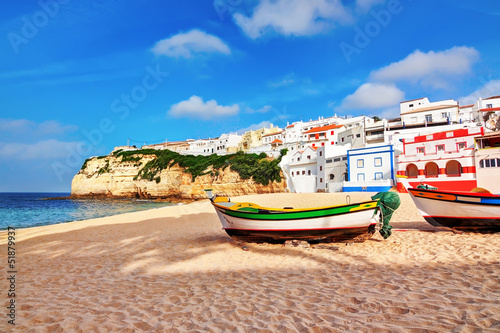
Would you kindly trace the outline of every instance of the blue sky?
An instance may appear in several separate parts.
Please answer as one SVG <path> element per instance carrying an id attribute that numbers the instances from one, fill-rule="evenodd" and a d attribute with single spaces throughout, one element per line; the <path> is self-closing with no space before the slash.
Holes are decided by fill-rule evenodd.
<path id="1" fill-rule="evenodd" d="M 0 191 L 70 191 L 71 180 L 87 157 L 108 154 L 116 145 L 149 143 L 215 137 L 222 133 L 239 132 L 271 123 L 284 127 L 287 122 L 334 115 L 365 115 L 391 118 L 398 116 L 399 102 L 427 96 L 431 101 L 454 99 L 463 104 L 472 103 L 476 98 L 500 95 L 500 4 L 494 0 L 473 1 L 447 0 L 252 0 L 181 1 L 131 0 L 51 0 L 27 1 L 4 4 L 0 16 Z"/>

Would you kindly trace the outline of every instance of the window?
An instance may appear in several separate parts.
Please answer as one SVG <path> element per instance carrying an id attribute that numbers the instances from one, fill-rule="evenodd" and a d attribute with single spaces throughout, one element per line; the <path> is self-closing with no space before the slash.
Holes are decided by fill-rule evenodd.
<path id="1" fill-rule="evenodd" d="M 448 116 L 446 112 L 442 112 L 441 114 L 441 118 L 444 119 L 446 119 Z"/>
<path id="2" fill-rule="evenodd" d="M 436 151 L 438 152 L 445 151 L 445 145 L 437 145 L 436 147 Z"/>
<path id="3" fill-rule="evenodd" d="M 375 180 L 382 180 L 383 178 L 383 174 L 382 172 L 378 172 L 376 173 L 375 174 Z"/>
<path id="4" fill-rule="evenodd" d="M 461 164 L 457 161 L 455 160 L 451 160 L 446 163 L 445 171 L 447 176 L 452 177 L 458 177 L 460 176 L 462 172 L 462 168 Z"/>
<path id="5" fill-rule="evenodd" d="M 413 164 L 409 164 L 406 168 L 406 176 L 409 178 L 417 178 L 418 176 L 418 170 L 417 166 Z"/>
<path id="6" fill-rule="evenodd" d="M 415 105 L 413 104 L 409 104 L 409 107 L 413 107 Z"/>
<path id="7" fill-rule="evenodd" d="M 342 157 L 342 161 L 343 161 L 347 160 L 347 156 L 343 156 L 345 157 Z"/>
<path id="8" fill-rule="evenodd" d="M 305 175 L 305 171 L 302 171 L 302 175 Z"/>
<path id="9" fill-rule="evenodd" d="M 500 167 L 500 158 L 491 158 L 493 159 L 488 159 L 480 160 L 479 165 L 480 168 L 499 167 Z"/>
<path id="10" fill-rule="evenodd" d="M 342 137 L 341 140 L 341 142 L 344 142 L 344 139 L 346 138 Z"/>
<path id="11" fill-rule="evenodd" d="M 319 154 L 319 156 L 322 156 L 322 151 L 320 151 Z"/>
<path id="12" fill-rule="evenodd" d="M 417 149 L 417 153 L 424 154 L 425 152 L 425 148 L 423 147 L 418 147 Z"/>
<path id="13" fill-rule="evenodd" d="M 356 138 L 360 138 L 361 134 L 356 134 Z"/>
<path id="14" fill-rule="evenodd" d="M 431 123 L 432 121 L 432 114 L 428 114 L 430 115 L 425 115 L 425 122 L 427 123 Z"/>
<path id="15" fill-rule="evenodd" d="M 320 183 L 324 182 L 323 181 L 323 178 L 320 178 Z"/>
<path id="16" fill-rule="evenodd" d="M 334 180 L 334 174 L 330 174 L 329 177 L 330 180 Z"/>
<path id="17" fill-rule="evenodd" d="M 491 108 L 494 106 L 491 104 L 486 104 L 486 108 Z"/>
<path id="18" fill-rule="evenodd" d="M 311 170 L 308 170 L 308 175 L 311 175 Z"/>
<path id="19" fill-rule="evenodd" d="M 439 169 L 437 164 L 433 162 L 430 162 L 425 165 L 425 176 L 428 178 L 436 178 L 438 177 Z"/>
<path id="20" fill-rule="evenodd" d="M 334 157 L 333 162 L 338 162 L 342 159 L 338 158 L 335 158 Z"/>
<path id="21" fill-rule="evenodd" d="M 309 156 L 308 154 L 307 159 L 310 160 L 311 158 L 310 154 Z"/>
<path id="22" fill-rule="evenodd" d="M 458 145 L 457 146 L 458 150 L 463 149 L 467 148 L 466 147 L 466 143 L 464 142 L 460 142 L 456 144 Z"/>
<path id="23" fill-rule="evenodd" d="M 378 157 L 374 158 L 374 163 L 375 167 L 381 167 L 382 165 L 382 159 L 381 157 Z"/>
<path id="24" fill-rule="evenodd" d="M 322 166 L 320 166 L 320 171 L 322 171 Z"/>
<path id="25" fill-rule="evenodd" d="M 364 160 L 362 159 L 358 159 L 357 162 L 357 167 L 359 168 L 363 168 L 364 166 Z"/>
<path id="26" fill-rule="evenodd" d="M 357 181 L 364 181 L 365 179 L 365 177 L 363 173 L 359 173 L 358 175 L 357 173 Z"/>

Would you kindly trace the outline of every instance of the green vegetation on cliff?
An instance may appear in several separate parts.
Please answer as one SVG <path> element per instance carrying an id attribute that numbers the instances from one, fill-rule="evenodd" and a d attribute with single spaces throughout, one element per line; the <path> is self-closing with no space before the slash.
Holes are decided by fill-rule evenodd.
<path id="1" fill-rule="evenodd" d="M 208 174 L 219 175 L 219 170 L 223 170 L 228 167 L 239 174 L 242 179 L 248 179 L 252 178 L 255 182 L 266 185 L 274 181 L 281 182 L 281 176 L 280 174 L 281 170 L 279 164 L 281 160 L 281 155 L 278 159 L 268 160 L 266 153 L 256 154 L 246 154 L 242 152 L 228 155 L 218 155 L 214 154 L 207 156 L 182 155 L 176 152 L 168 150 L 143 149 L 132 151 L 120 151 L 112 154 L 117 158 L 121 157 L 121 162 L 137 162 L 145 155 L 155 155 L 156 158 L 146 163 L 142 169 L 141 168 L 133 180 L 143 179 L 160 183 L 160 172 L 177 164 L 191 174 L 193 182 L 199 176 Z M 281 151 L 282 156 L 286 154 L 286 150 Z M 85 161 L 82 170 L 85 168 L 88 161 Z M 108 164 L 103 170 L 107 170 Z"/>

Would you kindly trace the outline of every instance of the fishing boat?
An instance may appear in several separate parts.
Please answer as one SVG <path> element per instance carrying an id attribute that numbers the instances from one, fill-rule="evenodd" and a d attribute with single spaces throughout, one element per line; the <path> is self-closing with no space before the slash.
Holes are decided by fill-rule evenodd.
<path id="1" fill-rule="evenodd" d="M 342 205 L 314 208 L 295 209 L 291 207 L 277 208 L 269 208 L 246 202 L 232 202 L 230 198 L 223 196 L 213 195 L 210 189 L 206 191 L 226 233 L 234 239 L 247 242 L 281 242 L 287 240 L 310 240 L 342 241 L 347 240 L 362 241 L 371 237 L 375 231 L 375 227 L 379 222 L 381 206 L 379 198 L 357 203 L 350 203 Z M 390 227 L 387 222 L 384 226 L 390 236 Z M 396 192 L 390 194 L 397 196 L 397 206 L 399 206 L 399 197 Z"/>
<path id="2" fill-rule="evenodd" d="M 481 231 L 500 230 L 500 195 L 492 194 L 486 190 L 477 188 L 470 191 L 458 191 L 440 190 L 422 183 L 416 188 L 407 188 L 408 191 L 416 206 L 426 221 L 432 225 L 440 227 L 447 227 L 459 230 Z"/>

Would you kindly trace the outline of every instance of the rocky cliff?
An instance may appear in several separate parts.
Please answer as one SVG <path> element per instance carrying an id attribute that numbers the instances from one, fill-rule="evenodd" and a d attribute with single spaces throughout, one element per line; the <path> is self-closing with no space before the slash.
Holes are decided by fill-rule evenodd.
<path id="1" fill-rule="evenodd" d="M 211 188 L 217 193 L 224 193 L 230 196 L 265 193 L 274 193 L 285 192 L 286 184 L 283 179 L 279 182 L 274 181 L 266 185 L 260 184 L 252 179 L 242 179 L 238 172 L 233 171 L 228 167 L 215 170 L 205 170 L 205 174 L 197 176 L 193 182 L 193 176 L 177 164 L 171 166 L 160 171 L 152 181 L 137 176 L 147 163 L 158 158 L 154 155 L 147 155 L 137 154 L 135 159 L 122 161 L 122 156 L 112 155 L 88 159 L 80 171 L 73 179 L 71 196 L 75 198 L 82 197 L 146 198 L 151 199 L 160 198 L 173 201 L 182 200 L 194 200 L 206 198 L 204 189 Z"/>

